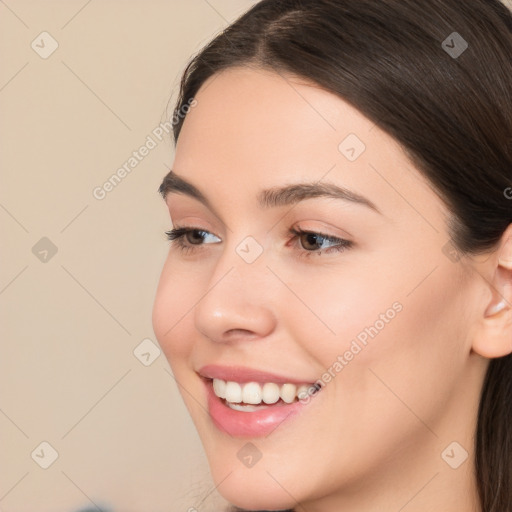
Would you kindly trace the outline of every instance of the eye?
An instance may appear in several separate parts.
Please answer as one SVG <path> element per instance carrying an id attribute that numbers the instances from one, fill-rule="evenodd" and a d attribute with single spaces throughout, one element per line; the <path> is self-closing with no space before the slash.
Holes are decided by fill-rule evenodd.
<path id="1" fill-rule="evenodd" d="M 291 228 L 288 233 L 294 235 L 290 242 L 296 247 L 300 245 L 299 253 L 299 257 L 309 257 L 314 254 L 319 256 L 325 253 L 336 252 L 341 252 L 350 248 L 354 245 L 352 241 L 317 232 Z M 199 249 L 202 245 L 221 242 L 220 238 L 207 231 L 200 228 L 190 227 L 176 227 L 166 233 L 168 240 L 177 246 L 177 248 L 185 253 L 191 253 Z"/>
<path id="2" fill-rule="evenodd" d="M 216 243 L 221 240 L 218 237 L 207 231 L 199 228 L 189 227 L 177 227 L 165 232 L 169 241 L 173 242 L 179 249 L 185 252 L 193 251 L 197 248 L 193 246 L 200 246 L 204 243 Z M 207 242 L 207 240 L 211 240 L 212 238 L 215 240 Z"/>
<path id="3" fill-rule="evenodd" d="M 314 254 L 320 255 L 324 253 L 329 253 L 333 251 L 337 252 L 341 252 L 350 248 L 353 246 L 353 242 L 347 240 L 322 233 L 291 228 L 290 233 L 296 236 L 292 240 L 297 246 L 297 239 L 303 251 L 300 251 L 300 256 L 308 257 Z"/>

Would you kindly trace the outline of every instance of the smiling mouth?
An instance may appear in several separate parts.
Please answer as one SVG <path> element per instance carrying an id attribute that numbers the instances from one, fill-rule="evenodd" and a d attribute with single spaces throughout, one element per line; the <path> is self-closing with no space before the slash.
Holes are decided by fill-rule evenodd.
<path id="1" fill-rule="evenodd" d="M 282 424 L 293 422 L 292 418 L 302 417 L 302 413 L 309 409 L 308 403 L 310 398 L 317 395 L 322 386 L 320 384 L 283 382 L 258 382 L 254 380 L 246 380 L 247 372 L 244 377 L 237 377 L 244 381 L 226 380 L 216 377 L 201 377 L 205 387 L 208 412 L 215 427 L 233 437 L 258 437 L 270 435 L 278 427 L 283 430 Z M 260 374 L 253 373 L 252 377 L 258 379 Z"/>
<path id="2" fill-rule="evenodd" d="M 262 383 L 254 382 L 241 383 L 234 381 L 228 381 L 217 378 L 212 379 L 213 391 L 216 396 L 222 400 L 225 405 L 234 410 L 246 412 L 251 412 L 268 408 L 271 406 L 281 406 L 302 400 L 317 393 L 321 389 L 321 385 L 306 383 L 297 385 L 292 383 L 287 383 L 279 384 L 271 382 Z"/>

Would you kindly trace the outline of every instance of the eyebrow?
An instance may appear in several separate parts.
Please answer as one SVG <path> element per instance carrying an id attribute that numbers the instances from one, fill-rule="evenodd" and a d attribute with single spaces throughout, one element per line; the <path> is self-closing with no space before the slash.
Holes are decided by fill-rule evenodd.
<path id="1" fill-rule="evenodd" d="M 332 183 L 325 183 L 313 182 L 311 183 L 302 183 L 292 184 L 260 191 L 257 198 L 261 208 L 268 208 L 292 205 L 307 199 L 319 197 L 326 197 L 343 200 L 368 207 L 378 213 L 382 214 L 375 204 L 364 196 Z M 180 193 L 196 199 L 213 211 L 215 211 L 209 201 L 199 189 L 191 183 L 171 170 L 164 178 L 158 190 L 165 200 L 168 193 Z"/>

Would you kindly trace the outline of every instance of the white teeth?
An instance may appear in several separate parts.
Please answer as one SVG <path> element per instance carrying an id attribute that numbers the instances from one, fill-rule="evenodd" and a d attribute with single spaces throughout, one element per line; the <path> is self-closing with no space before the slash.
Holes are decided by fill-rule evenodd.
<path id="1" fill-rule="evenodd" d="M 262 390 L 262 397 L 263 401 L 267 404 L 271 404 L 275 403 L 279 400 L 280 396 L 280 390 L 278 385 L 274 383 L 265 383 Z"/>
<path id="2" fill-rule="evenodd" d="M 247 405 L 235 404 L 228 402 L 227 403 L 228 407 L 232 409 L 237 410 L 243 412 L 251 412 L 268 408 L 268 406 L 254 405 Z"/>
<path id="3" fill-rule="evenodd" d="M 238 403 L 242 402 L 242 389 L 240 385 L 236 382 L 228 381 L 225 387 L 225 399 L 229 402 L 234 403 Z"/>
<path id="4" fill-rule="evenodd" d="M 262 385 L 256 382 L 250 382 L 242 384 L 232 381 L 225 381 L 221 379 L 213 379 L 213 388 L 215 395 L 226 400 L 230 404 L 252 404 L 246 406 L 242 405 L 231 408 L 238 410 L 256 410 L 252 406 L 260 405 L 263 401 L 266 404 L 274 404 L 280 399 L 286 403 L 291 403 L 295 401 L 296 397 L 300 399 L 306 397 L 311 386 L 307 384 L 303 384 L 299 386 L 291 383 L 287 383 L 280 385 L 269 382 Z"/>
<path id="5" fill-rule="evenodd" d="M 299 400 L 307 398 L 308 394 L 308 389 L 309 391 L 310 386 L 306 385 L 302 385 L 298 387 L 297 392 L 297 396 L 299 399 Z"/>
<path id="6" fill-rule="evenodd" d="M 216 395 L 217 396 L 221 398 L 226 398 L 226 383 L 224 380 L 218 379 L 214 379 L 213 382 L 213 388 Z"/>
<path id="7" fill-rule="evenodd" d="M 280 396 L 284 402 L 289 403 L 293 402 L 296 396 L 296 385 L 286 383 L 281 386 L 280 392 Z"/>
<path id="8" fill-rule="evenodd" d="M 242 401 L 247 404 L 253 404 L 255 405 L 261 403 L 262 399 L 262 391 L 261 387 L 258 383 L 254 382 L 250 382 L 245 384 L 244 385 L 242 391 Z"/>

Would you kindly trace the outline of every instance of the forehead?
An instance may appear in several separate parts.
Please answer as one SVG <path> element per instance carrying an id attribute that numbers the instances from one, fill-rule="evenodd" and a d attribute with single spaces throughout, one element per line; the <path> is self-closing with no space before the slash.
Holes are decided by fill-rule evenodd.
<path id="1" fill-rule="evenodd" d="M 196 184 L 201 183 L 242 194 L 292 182 L 328 179 L 367 197 L 389 214 L 420 214 L 437 223 L 440 209 L 444 206 L 427 181 L 414 167 L 395 140 L 379 128 L 354 107 L 339 97 L 302 78 L 249 67 L 238 67 L 225 70 L 209 78 L 196 94 L 197 106 L 190 110 L 185 119 L 176 149 L 174 170 Z"/>
<path id="2" fill-rule="evenodd" d="M 216 146 L 224 140 L 222 147 L 230 148 L 231 156 L 235 156 L 239 147 L 245 156 L 250 152 L 258 153 L 261 147 L 274 150 L 272 156 L 294 150 L 315 148 L 323 139 L 323 151 L 330 145 L 335 157 L 339 156 L 338 145 L 344 132 L 348 129 L 362 138 L 372 129 L 373 123 L 340 98 L 303 78 L 250 67 L 234 67 L 211 76 L 202 86 L 196 96 L 198 104 L 188 115 L 184 123 L 183 131 L 193 130 L 195 136 L 203 136 L 202 144 L 213 142 Z M 227 137 L 235 138 L 242 147 L 231 144 Z M 305 139 L 311 140 L 304 149 Z"/>

